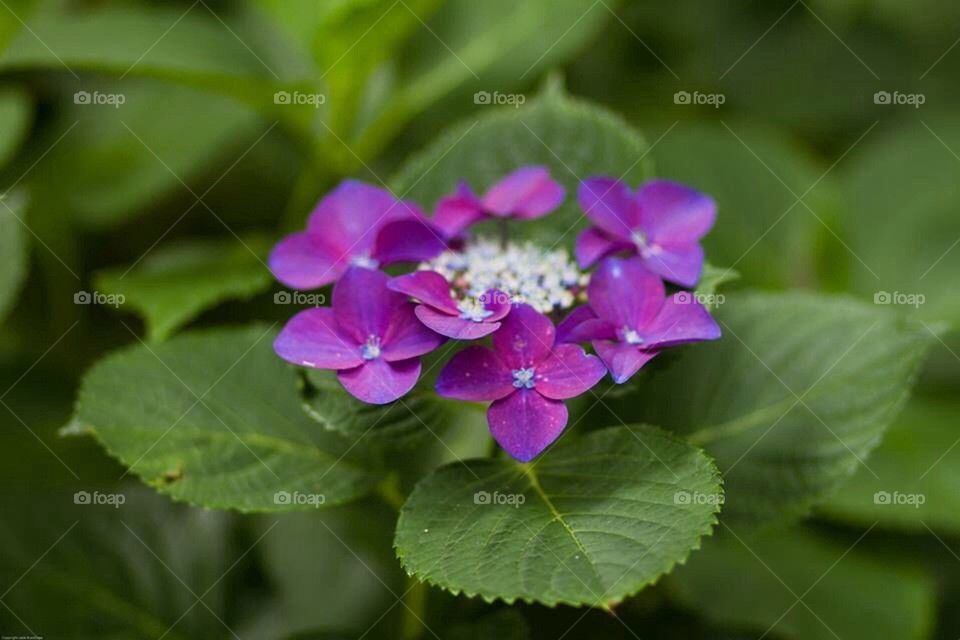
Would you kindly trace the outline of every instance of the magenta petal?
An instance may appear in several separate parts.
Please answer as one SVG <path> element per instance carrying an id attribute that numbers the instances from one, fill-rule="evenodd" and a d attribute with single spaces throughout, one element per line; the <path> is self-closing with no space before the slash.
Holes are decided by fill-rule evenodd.
<path id="1" fill-rule="evenodd" d="M 452 299 L 450 284 L 442 275 L 434 271 L 423 270 L 392 278 L 387 285 L 391 290 L 405 294 L 431 307 L 445 311 L 451 314 L 458 314 L 457 303 Z"/>
<path id="2" fill-rule="evenodd" d="M 387 404 L 408 393 L 415 385 L 420 375 L 421 365 L 418 359 L 413 359 L 396 362 L 389 362 L 381 358 L 367 361 L 360 366 L 338 372 L 338 379 L 349 393 L 360 400 L 372 404 Z"/>
<path id="3" fill-rule="evenodd" d="M 591 277 L 588 287 L 588 299 L 590 306 L 599 318 L 611 324 L 616 329 L 637 329 L 650 323 L 656 316 L 663 304 L 665 295 L 665 288 L 660 278 L 649 271 L 640 260 L 635 258 L 629 259 L 607 258 Z"/>
<path id="4" fill-rule="evenodd" d="M 604 321 L 600 320 L 589 306 L 585 305 L 576 308 L 557 326 L 556 343 L 575 343 L 586 342 L 598 339 L 615 339 L 616 335 L 615 327 Z"/>
<path id="5" fill-rule="evenodd" d="M 426 221 L 415 219 L 408 219 L 390 222 L 383 226 L 377 235 L 373 251 L 372 257 L 381 264 L 386 265 L 402 262 L 418 262 L 432 259 L 444 251 L 448 247 L 438 231 L 432 229 Z"/>
<path id="6" fill-rule="evenodd" d="M 509 295 L 501 291 L 494 289 L 490 289 L 480 296 L 479 301 L 483 303 L 485 310 L 491 312 L 491 315 L 484 319 L 484 322 L 490 323 L 499 321 L 508 315 L 512 308 L 512 301 Z"/>
<path id="7" fill-rule="evenodd" d="M 608 371 L 600 359 L 595 356 L 586 354 L 582 348 L 576 345 L 566 344 L 556 346 L 551 355 L 536 367 L 535 378 L 536 390 L 547 398 L 559 400 L 575 397 L 587 391 L 599 382 Z"/>
<path id="8" fill-rule="evenodd" d="M 602 231 L 593 226 L 581 232 L 576 241 L 575 248 L 575 255 L 580 268 L 587 268 L 604 257 L 622 250 L 635 249 L 635 245 L 619 240 L 614 240 Z"/>
<path id="9" fill-rule="evenodd" d="M 458 235 L 468 227 L 478 221 L 484 218 L 483 206 L 480 200 L 472 191 L 466 183 L 460 182 L 455 194 L 443 197 L 438 203 L 432 221 L 445 237 L 450 238 Z"/>
<path id="10" fill-rule="evenodd" d="M 393 314 L 389 325 L 382 339 L 381 353 L 383 358 L 392 362 L 403 360 L 423 355 L 432 351 L 444 343 L 445 339 L 424 325 L 418 318 L 414 311 L 415 305 L 407 303 Z"/>
<path id="11" fill-rule="evenodd" d="M 340 330 L 330 308 L 315 308 L 302 311 L 289 320 L 274 342 L 274 350 L 284 360 L 302 366 L 327 369 L 344 369 L 351 368 L 363 363 L 360 353 L 360 347 L 350 335 Z"/>
<path id="12" fill-rule="evenodd" d="M 551 320 L 527 304 L 516 304 L 492 338 L 494 348 L 506 364 L 513 369 L 534 366 L 549 355 L 555 340 L 555 329 Z"/>
<path id="13" fill-rule="evenodd" d="M 633 194 L 626 184 L 609 177 L 595 177 L 582 181 L 578 189 L 578 202 L 588 218 L 599 228 L 618 239 L 630 242 L 633 231 L 639 226 L 639 214 Z"/>
<path id="14" fill-rule="evenodd" d="M 388 289 L 387 284 L 389 277 L 380 271 L 358 267 L 350 267 L 334 287 L 332 304 L 335 316 L 341 329 L 353 336 L 358 342 L 362 343 L 372 336 L 383 339 L 395 314 L 408 304 L 406 296 Z"/>
<path id="15" fill-rule="evenodd" d="M 499 217 L 514 216 L 521 218 L 535 218 L 543 216 L 556 208 L 562 203 L 565 193 L 564 187 L 552 179 L 547 167 L 535 166 L 522 168 L 513 172 L 495 184 L 487 191 L 482 200 L 485 210 Z"/>
<path id="16" fill-rule="evenodd" d="M 645 364 L 657 355 L 658 351 L 649 351 L 641 350 L 635 345 L 610 341 L 595 341 L 592 345 L 610 372 L 615 383 L 622 384 L 630 378 Z"/>
<path id="17" fill-rule="evenodd" d="M 273 249 L 268 260 L 271 271 L 278 280 L 287 286 L 299 289 L 314 289 L 334 282 L 346 268 L 346 262 L 338 262 L 338 256 L 331 254 L 329 249 L 308 232 L 300 232 L 288 236 L 280 241 Z"/>
<path id="18" fill-rule="evenodd" d="M 644 263 L 647 268 L 667 280 L 683 287 L 694 287 L 699 280 L 704 261 L 704 253 L 702 247 L 698 245 L 674 246 L 657 246 L 657 251 L 644 258 Z"/>
<path id="19" fill-rule="evenodd" d="M 499 329 L 501 324 L 497 322 L 476 322 L 438 311 L 424 305 L 418 305 L 415 310 L 416 317 L 424 325 L 441 336 L 445 336 L 457 340 L 473 340 L 487 336 Z"/>
<path id="20" fill-rule="evenodd" d="M 371 251 L 378 230 L 387 222 L 409 216 L 411 211 L 387 190 L 355 180 L 345 180 L 319 202 L 308 220 L 308 231 L 320 237 L 340 254 L 357 255 Z"/>
<path id="21" fill-rule="evenodd" d="M 649 242 L 656 244 L 692 244 L 697 242 L 708 232 L 715 222 L 717 208 L 714 200 L 701 192 L 678 183 L 666 180 L 653 180 L 642 186 L 638 191 L 637 198 L 640 214 L 640 225 L 647 236 Z"/>
<path id="22" fill-rule="evenodd" d="M 568 411 L 562 401 L 547 399 L 534 390 L 523 389 L 491 404 L 488 410 L 487 415 L 491 433 L 500 446 L 515 459 L 522 462 L 530 461 L 542 452 L 560 436 L 568 420 Z"/>
<path id="23" fill-rule="evenodd" d="M 688 292 L 678 292 L 666 300 L 665 304 L 655 319 L 641 331 L 645 348 L 660 348 L 684 343 L 719 339 L 721 330 L 706 308 L 696 300 L 694 295 Z"/>
<path id="24" fill-rule="evenodd" d="M 496 353 L 486 348 L 474 346 L 459 352 L 450 360 L 438 376 L 436 383 L 436 392 L 443 397 L 469 401 L 485 401 L 501 399 L 515 391 L 511 371 L 502 361 Z"/>

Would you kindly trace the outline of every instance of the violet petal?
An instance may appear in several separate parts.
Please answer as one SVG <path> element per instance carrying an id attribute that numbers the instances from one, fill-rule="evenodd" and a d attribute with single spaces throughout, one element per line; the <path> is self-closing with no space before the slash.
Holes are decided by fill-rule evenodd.
<path id="1" fill-rule="evenodd" d="M 717 209 L 715 201 L 708 196 L 696 190 L 681 184 L 666 180 L 653 180 L 641 186 L 636 197 L 640 213 L 640 225 L 651 243 L 660 244 L 692 244 L 697 242 L 708 232 L 715 222 Z"/>
<path id="2" fill-rule="evenodd" d="M 488 409 L 487 416 L 491 434 L 501 447 L 516 460 L 527 463 L 541 453 L 561 435 L 568 419 L 568 411 L 562 401 L 548 399 L 531 389 L 522 389 L 492 404 Z"/>
<path id="3" fill-rule="evenodd" d="M 559 400 L 575 397 L 584 393 L 598 383 L 608 371 L 601 360 L 595 356 L 586 354 L 582 348 L 576 345 L 566 344 L 556 346 L 550 356 L 537 365 L 535 375 L 535 389 L 547 398 Z"/>
<path id="4" fill-rule="evenodd" d="M 439 375 L 436 382 L 436 391 L 441 397 L 470 401 L 486 401 L 500 399 L 516 391 L 511 371 L 495 352 L 484 347 L 472 346 L 457 353 L 446 365 Z"/>
<path id="5" fill-rule="evenodd" d="M 695 286 L 699 280 L 704 261 L 704 253 L 701 245 L 687 245 L 683 246 L 658 246 L 657 253 L 650 255 L 643 260 L 646 267 L 666 280 L 681 286 L 691 288 Z"/>
<path id="6" fill-rule="evenodd" d="M 444 338 L 424 325 L 418 318 L 414 311 L 416 305 L 408 302 L 394 312 L 387 329 L 382 338 L 381 354 L 384 359 L 393 362 L 420 356 L 433 351 L 445 342 Z"/>
<path id="7" fill-rule="evenodd" d="M 660 277 L 650 272 L 639 259 L 607 258 L 591 277 L 588 287 L 588 299 L 590 306 L 599 318 L 611 324 L 616 329 L 626 328 L 635 329 L 648 325 L 656 316 L 664 302 L 665 289 Z"/>
<path id="8" fill-rule="evenodd" d="M 422 270 L 392 278 L 387 285 L 391 290 L 405 294 L 429 306 L 443 311 L 449 314 L 458 314 L 457 305 L 451 295 L 450 284 L 442 275 L 434 271 Z"/>
<path id="9" fill-rule="evenodd" d="M 333 313 L 330 308 L 314 308 L 299 312 L 289 320 L 274 342 L 274 350 L 284 360 L 302 366 L 327 369 L 345 369 L 357 366 L 364 362 L 360 355 L 360 348 L 352 336 L 340 330 Z"/>
<path id="10" fill-rule="evenodd" d="M 491 334 L 500 328 L 501 324 L 497 322 L 476 322 L 439 311 L 425 305 L 418 305 L 415 310 L 416 316 L 421 323 L 437 334 L 458 340 L 472 340 L 481 338 Z"/>
<path id="11" fill-rule="evenodd" d="M 358 267 L 350 267 L 334 287 L 332 305 L 337 321 L 341 329 L 353 336 L 358 342 L 363 343 L 371 336 L 383 339 L 394 315 L 405 305 L 409 304 L 405 295 L 389 290 L 386 285 L 390 277 L 380 271 Z"/>
<path id="12" fill-rule="evenodd" d="M 513 216 L 528 219 L 541 217 L 552 211 L 562 203 L 565 193 L 564 187 L 552 179 L 548 168 L 541 166 L 533 166 L 519 169 L 506 176 L 491 187 L 485 194 L 482 200 L 484 208 L 487 212 L 499 217 Z"/>
<path id="13" fill-rule="evenodd" d="M 642 335 L 644 348 L 660 348 L 685 343 L 718 339 L 721 335 L 721 330 L 706 308 L 695 299 L 694 295 L 688 292 L 678 292 L 667 299 L 659 314 L 650 324 L 643 328 Z"/>
<path id="14" fill-rule="evenodd" d="M 281 240 L 273 249 L 268 260 L 270 269 L 276 278 L 286 286 L 298 289 L 312 289 L 321 287 L 336 281 L 348 264 L 340 259 L 338 253 L 330 251 L 322 242 L 307 232 L 300 232 L 288 236 Z"/>
<path id="15" fill-rule="evenodd" d="M 435 214 L 432 220 L 434 226 L 438 228 L 445 237 L 452 238 L 463 232 L 466 228 L 485 217 L 482 203 L 465 182 L 461 182 L 454 194 L 443 197 L 437 204 Z"/>
<path id="16" fill-rule="evenodd" d="M 598 227 L 615 238 L 630 242 L 633 231 L 639 226 L 639 213 L 633 193 L 625 183 L 608 177 L 594 177 L 582 181 L 578 189 L 578 202 L 588 218 Z"/>
<path id="17" fill-rule="evenodd" d="M 494 348 L 506 364 L 513 369 L 525 368 L 536 365 L 549 354 L 555 340 L 555 329 L 550 319 L 527 304 L 515 304 L 497 332 L 493 334 L 492 340 Z"/>
<path id="18" fill-rule="evenodd" d="M 408 219 L 390 222 L 384 225 L 378 232 L 373 250 L 372 257 L 382 265 L 387 265 L 399 262 L 419 262 L 431 259 L 443 252 L 447 246 L 439 231 L 432 229 L 426 220 Z"/>
<path id="19" fill-rule="evenodd" d="M 635 345 L 611 341 L 594 341 L 593 346 L 597 353 L 603 361 L 609 371 L 615 383 L 621 384 L 627 381 L 645 364 L 656 356 L 658 352 L 642 350 Z"/>
<path id="20" fill-rule="evenodd" d="M 579 266 L 585 269 L 604 257 L 620 251 L 635 249 L 635 245 L 621 240 L 615 240 L 599 229 L 591 227 L 581 232 L 577 238 L 575 245 L 575 255 Z"/>
<path id="21" fill-rule="evenodd" d="M 415 385 L 420 375 L 421 365 L 418 359 L 413 359 L 396 362 L 389 362 L 380 357 L 368 361 L 357 367 L 338 372 L 338 379 L 349 393 L 360 400 L 372 404 L 387 404 L 408 393 Z"/>

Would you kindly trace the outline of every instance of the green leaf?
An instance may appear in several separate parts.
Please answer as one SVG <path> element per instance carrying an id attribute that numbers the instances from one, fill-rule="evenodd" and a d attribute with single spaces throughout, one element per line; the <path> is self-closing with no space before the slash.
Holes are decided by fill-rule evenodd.
<path id="1" fill-rule="evenodd" d="M 296 373 L 274 354 L 271 344 L 276 334 L 272 327 L 256 326 L 185 334 L 153 348 L 142 344 L 116 352 L 95 365 L 83 378 L 76 413 L 67 433 L 92 432 L 110 453 L 157 490 L 196 505 L 245 511 L 282 511 L 313 508 L 319 503 L 330 505 L 345 502 L 370 491 L 380 477 L 362 468 L 343 440 L 322 429 L 302 411 L 296 388 Z"/>
<path id="2" fill-rule="evenodd" d="M 717 298 L 719 289 L 724 285 L 739 280 L 741 276 L 738 272 L 732 269 L 716 267 L 709 263 L 705 263 L 703 269 L 699 282 L 696 288 L 696 294 L 702 297 L 709 298 L 706 302 L 710 302 L 710 306 L 718 306 L 723 298 Z M 712 302 L 709 299 L 715 298 Z"/>
<path id="3" fill-rule="evenodd" d="M 32 117 L 32 105 L 29 96 L 20 89 L 12 87 L 0 88 L 0 167 L 5 166 L 17 151 L 27 134 Z"/>
<path id="4" fill-rule="evenodd" d="M 734 122 L 727 126 L 685 122 L 676 125 L 659 140 L 653 152 L 658 175 L 688 184 L 710 195 L 718 202 L 718 222 L 703 241 L 707 254 L 714 263 L 728 265 L 741 273 L 746 284 L 768 287 L 781 287 L 806 281 L 814 233 L 821 225 L 804 205 L 796 202 L 797 198 L 815 184 L 822 173 L 791 141 L 775 131 Z M 820 218 L 824 217 L 822 188 L 812 192 L 803 200 Z"/>
<path id="5" fill-rule="evenodd" d="M 495 109 L 490 113 L 455 126 L 426 149 L 406 162 L 391 182 L 394 190 L 431 208 L 443 196 L 452 192 L 459 180 L 465 180 L 480 193 L 508 173 L 524 165 L 546 165 L 567 190 L 567 199 L 560 208 L 543 221 L 513 224 L 511 234 L 530 235 L 549 245 L 563 243 L 572 246 L 579 228 L 586 226 L 586 221 L 576 202 L 576 189 L 581 179 L 595 175 L 616 175 L 631 184 L 638 184 L 652 173 L 643 137 L 617 116 L 599 107 L 564 96 L 557 87 L 521 108 Z"/>
<path id="6" fill-rule="evenodd" d="M 710 533 L 721 498 L 719 480 L 713 462 L 699 450 L 653 427 L 615 427 L 591 433 L 581 439 L 567 437 L 534 464 L 520 465 L 505 459 L 486 459 L 450 464 L 427 477 L 416 486 L 400 513 L 395 542 L 397 553 L 409 574 L 457 593 L 512 602 L 519 599 L 553 605 L 558 603 L 607 607 L 649 585 L 698 547 L 700 537 Z"/>
<path id="7" fill-rule="evenodd" d="M 747 629 L 773 637 L 808 640 L 871 640 L 878 637 L 917 640 L 928 637 L 933 621 L 936 592 L 930 576 L 915 566 L 895 560 L 888 555 L 875 555 L 853 544 L 853 540 L 839 543 L 803 530 L 788 530 L 751 537 L 724 531 L 705 543 L 703 550 L 667 578 L 668 590 L 686 607 L 714 622 L 736 629 Z"/>
<path id="8" fill-rule="evenodd" d="M 0 322 L 4 319 L 14 303 L 27 273 L 28 239 L 22 221 L 24 206 L 23 198 L 19 196 L 4 199 L 0 206 Z"/>
<path id="9" fill-rule="evenodd" d="M 731 295 L 715 314 L 724 336 L 717 342 L 685 347 L 666 369 L 639 381 L 636 394 L 613 409 L 625 419 L 655 422 L 681 433 L 713 455 L 724 474 L 726 498 L 723 517 L 758 523 L 800 516 L 863 465 L 906 398 L 917 369 L 932 340 L 929 333 L 881 309 L 844 299 L 798 293 Z"/>
<path id="10" fill-rule="evenodd" d="M 486 640 L 492 638 L 500 640 L 525 640 L 530 638 L 529 627 L 520 612 L 512 609 L 505 609 L 487 615 L 469 623 L 462 623 L 452 626 L 447 633 L 448 640 Z"/>
<path id="11" fill-rule="evenodd" d="M 883 527 L 926 534 L 932 529 L 955 535 L 960 534 L 960 497 L 957 492 L 960 481 L 960 447 L 958 447 L 957 417 L 960 413 L 960 407 L 954 402 L 917 399 L 909 403 L 870 458 L 869 463 L 879 479 L 862 469 L 818 509 L 827 516 L 842 521 L 868 525 L 879 522 Z"/>
<path id="12" fill-rule="evenodd" d="M 115 269 L 98 273 L 93 283 L 99 292 L 123 297 L 121 307 L 128 306 L 144 315 L 150 341 L 163 341 L 203 311 L 232 298 L 247 298 L 268 288 L 273 279 L 264 261 L 270 245 L 266 238 L 257 237 L 238 239 L 232 237 L 224 241 L 191 240 L 183 241 L 158 249 L 138 264 L 126 269 Z"/>

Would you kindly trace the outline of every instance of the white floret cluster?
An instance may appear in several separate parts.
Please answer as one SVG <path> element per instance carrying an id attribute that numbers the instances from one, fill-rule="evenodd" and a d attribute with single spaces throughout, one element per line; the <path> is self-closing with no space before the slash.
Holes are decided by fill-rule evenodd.
<path id="1" fill-rule="evenodd" d="M 497 242 L 485 239 L 477 239 L 458 251 L 447 251 L 430 261 L 421 264 L 420 269 L 434 270 L 442 275 L 464 296 L 478 297 L 491 289 L 497 289 L 511 296 L 512 301 L 527 303 L 542 313 L 572 307 L 587 284 L 589 276 L 581 272 L 563 249 L 545 251 L 532 243 L 508 243 L 504 248 Z"/>

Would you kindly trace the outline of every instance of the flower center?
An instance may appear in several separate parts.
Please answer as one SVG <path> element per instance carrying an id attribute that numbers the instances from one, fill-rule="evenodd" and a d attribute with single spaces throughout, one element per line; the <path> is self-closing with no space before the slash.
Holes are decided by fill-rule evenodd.
<path id="1" fill-rule="evenodd" d="M 625 325 L 620 331 L 621 339 L 625 342 L 632 345 L 638 345 L 644 343 L 644 341 L 637 331 Z"/>
<path id="2" fill-rule="evenodd" d="M 531 367 L 529 368 L 523 368 L 512 371 L 513 381 L 513 386 L 519 389 L 523 388 L 530 389 L 535 388 L 535 382 L 534 378 L 535 374 L 535 369 Z"/>
<path id="3" fill-rule="evenodd" d="M 494 314 L 492 311 L 487 310 L 482 302 L 475 298 L 467 298 L 458 302 L 457 307 L 460 313 L 459 318 L 479 323 Z"/>
<path id="4" fill-rule="evenodd" d="M 646 234 L 641 231 L 634 231 L 631 235 L 631 239 L 635 245 L 639 254 L 646 259 L 651 256 L 660 254 L 662 250 L 660 246 L 655 244 L 651 244 Z"/>
<path id="5" fill-rule="evenodd" d="M 379 266 L 379 262 L 371 257 L 369 254 L 360 254 L 352 257 L 350 261 L 351 265 L 369 269 L 377 269 Z"/>
<path id="6" fill-rule="evenodd" d="M 377 358 L 381 355 L 381 341 L 380 336 L 370 335 L 360 349 L 361 357 L 365 360 L 373 360 Z"/>

